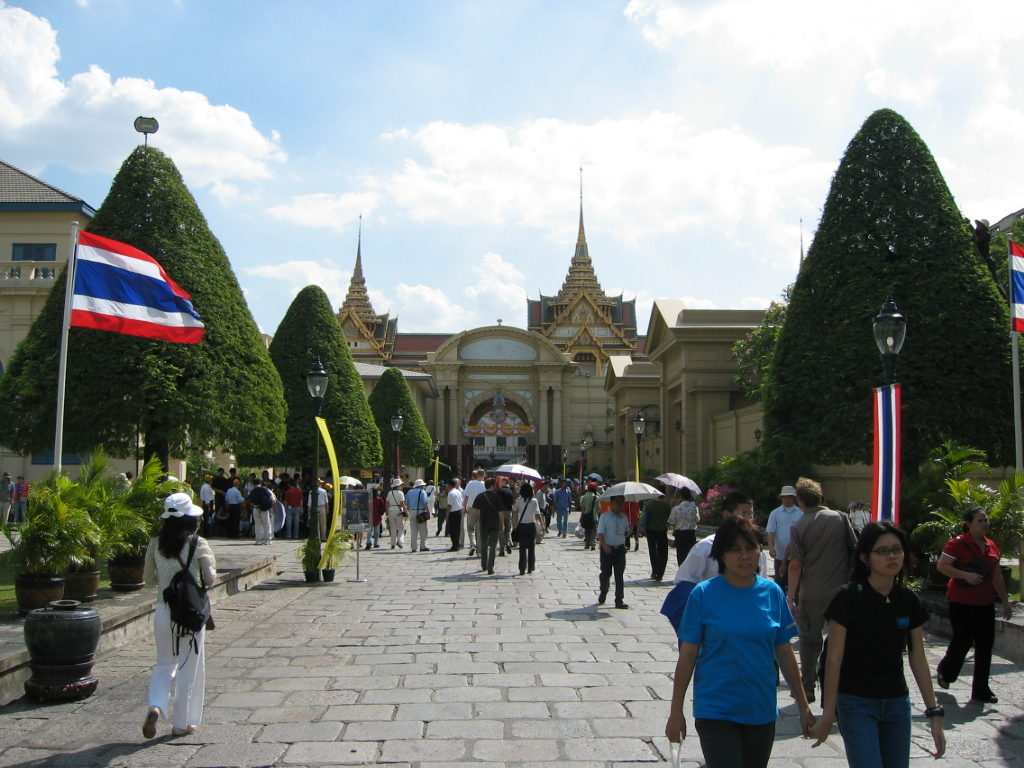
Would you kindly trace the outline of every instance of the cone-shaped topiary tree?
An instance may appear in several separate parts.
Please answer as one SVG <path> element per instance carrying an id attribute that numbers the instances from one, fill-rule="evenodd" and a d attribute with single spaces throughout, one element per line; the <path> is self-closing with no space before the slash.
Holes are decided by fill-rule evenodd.
<path id="1" fill-rule="evenodd" d="M 366 468 L 378 465 L 382 459 L 380 436 L 369 406 L 363 383 L 355 367 L 344 337 L 325 291 L 312 284 L 298 293 L 281 322 L 270 346 L 270 354 L 283 383 L 288 410 L 285 441 L 281 450 L 276 453 L 251 457 L 252 463 L 285 466 L 313 466 L 315 445 L 314 402 L 307 389 L 306 376 L 318 357 L 329 376 L 321 414 L 328 424 L 340 465 L 351 468 Z M 326 463 L 327 455 L 322 450 L 321 461 Z"/>
<path id="2" fill-rule="evenodd" d="M 171 160 L 156 148 L 139 146 L 123 163 L 102 206 L 88 228 L 91 232 L 133 245 L 153 257 L 190 296 L 207 329 L 201 344 L 168 343 L 90 329 L 70 329 L 64 441 L 67 451 L 84 452 L 100 447 L 113 456 L 134 454 L 139 433 L 144 436 L 146 456 L 157 456 L 166 464 L 169 454 L 184 455 L 189 446 L 221 446 L 229 450 L 278 450 L 284 436 L 285 405 L 280 380 L 225 254 Z M 1 397 L 11 405 L 0 425 L 0 444 L 25 453 L 53 448 L 55 397 L 65 281 L 62 273 L 24 341 L 18 347 L 0 384 Z"/>
<path id="3" fill-rule="evenodd" d="M 384 372 L 368 399 L 380 434 L 385 453 L 384 466 L 389 470 L 395 460 L 395 434 L 391 425 L 391 417 L 397 412 L 402 414 L 404 421 L 398 440 L 403 465 L 424 467 L 432 461 L 434 452 L 430 434 L 415 404 L 409 387 L 401 371 L 396 368 L 390 368 Z"/>
<path id="4" fill-rule="evenodd" d="M 917 466 L 931 448 L 950 438 L 985 450 L 995 462 L 1007 460 L 1012 444 L 1008 312 L 927 146 L 900 114 L 881 109 L 870 116 L 849 145 L 832 182 L 817 232 L 794 287 L 765 390 L 765 448 L 782 472 L 794 473 L 812 464 L 869 463 L 872 439 L 871 387 L 884 383 L 879 353 L 872 337 L 872 320 L 890 294 L 907 321 L 906 342 L 896 368 L 896 379 L 903 383 L 903 466 L 907 472 Z"/>

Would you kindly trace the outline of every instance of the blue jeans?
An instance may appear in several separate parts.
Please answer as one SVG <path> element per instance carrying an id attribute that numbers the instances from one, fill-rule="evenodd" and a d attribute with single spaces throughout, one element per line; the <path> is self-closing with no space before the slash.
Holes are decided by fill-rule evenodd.
<path id="1" fill-rule="evenodd" d="M 285 538 L 292 539 L 297 539 L 299 536 L 299 520 L 301 513 L 301 507 L 286 507 L 286 519 L 284 528 L 285 534 Z"/>
<path id="2" fill-rule="evenodd" d="M 837 714 L 850 768 L 908 768 L 909 762 L 911 714 L 909 697 L 882 699 L 869 699 L 839 692 L 837 699 Z"/>
<path id="3" fill-rule="evenodd" d="M 556 510 L 556 521 L 558 533 L 564 536 L 567 534 L 567 529 L 569 514 L 570 514 L 569 510 Z"/>

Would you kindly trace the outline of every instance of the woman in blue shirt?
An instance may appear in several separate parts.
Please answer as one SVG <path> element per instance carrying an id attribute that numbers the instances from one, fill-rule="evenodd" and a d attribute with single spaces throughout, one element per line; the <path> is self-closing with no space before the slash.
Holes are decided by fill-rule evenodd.
<path id="1" fill-rule="evenodd" d="M 671 742 L 680 742 L 688 732 L 682 708 L 690 679 L 694 678 L 694 720 L 707 768 L 765 768 L 770 757 L 778 714 L 776 698 L 776 660 L 798 702 L 803 733 L 807 733 L 813 721 L 790 642 L 798 633 L 783 592 L 774 582 L 758 575 L 760 544 L 753 524 L 747 519 L 733 517 L 725 521 L 717 532 L 711 555 L 718 563 L 720 575 L 697 585 L 689 597 L 678 632 L 681 641 L 666 735 Z"/>

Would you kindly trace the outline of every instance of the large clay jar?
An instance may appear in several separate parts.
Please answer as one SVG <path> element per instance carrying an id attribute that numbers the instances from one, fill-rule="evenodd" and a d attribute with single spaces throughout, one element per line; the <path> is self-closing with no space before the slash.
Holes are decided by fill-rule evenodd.
<path id="1" fill-rule="evenodd" d="M 22 574 L 15 576 L 15 591 L 20 615 L 25 616 L 32 610 L 46 607 L 51 601 L 60 600 L 63 596 L 65 580 L 59 576 L 39 576 Z"/>
<path id="2" fill-rule="evenodd" d="M 142 557 L 121 557 L 108 561 L 107 567 L 110 580 L 110 587 L 112 591 L 122 592 L 137 591 L 144 588 L 144 574 L 145 556 Z"/>
<path id="3" fill-rule="evenodd" d="M 63 598 L 83 602 L 93 602 L 96 598 L 101 576 L 99 569 L 92 571 L 70 571 L 64 574 L 65 581 Z"/>
<path id="4" fill-rule="evenodd" d="M 48 607 L 31 611 L 27 616 L 24 627 L 25 643 L 30 655 L 31 677 L 24 685 L 27 696 L 41 703 L 81 700 L 89 696 L 96 690 L 99 681 L 91 674 L 101 633 L 101 621 L 97 611 L 74 600 L 58 600 L 50 603 Z"/>

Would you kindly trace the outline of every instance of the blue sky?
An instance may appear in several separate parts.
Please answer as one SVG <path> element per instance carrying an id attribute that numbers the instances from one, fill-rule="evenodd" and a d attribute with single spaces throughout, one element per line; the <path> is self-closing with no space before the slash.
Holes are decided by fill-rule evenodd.
<path id="1" fill-rule="evenodd" d="M 682 299 L 691 307 L 761 307 L 780 294 L 798 270 L 801 217 L 808 246 L 837 163 L 864 118 L 881 106 L 903 113 L 929 144 L 965 216 L 995 220 L 1024 206 L 1024 189 L 1012 176 L 1024 166 L 1023 2 L 982 0 L 969 6 L 944 0 L 843 4 L 806 0 L 620 0 L 466 2 L 442 1 L 103 0 L 0 3 L 0 157 L 99 207 L 117 168 L 139 140 L 131 125 L 137 115 L 155 115 L 162 126 L 151 142 L 171 155 L 225 248 L 260 327 L 272 333 L 296 292 L 315 282 L 340 306 L 352 272 L 359 214 L 363 216 L 364 270 L 375 310 L 398 315 L 400 331 L 451 332 L 496 322 L 524 326 L 526 297 L 558 292 L 575 244 L 582 165 L 587 236 L 595 269 L 606 293 L 637 299 L 642 332 L 655 297 Z"/>

